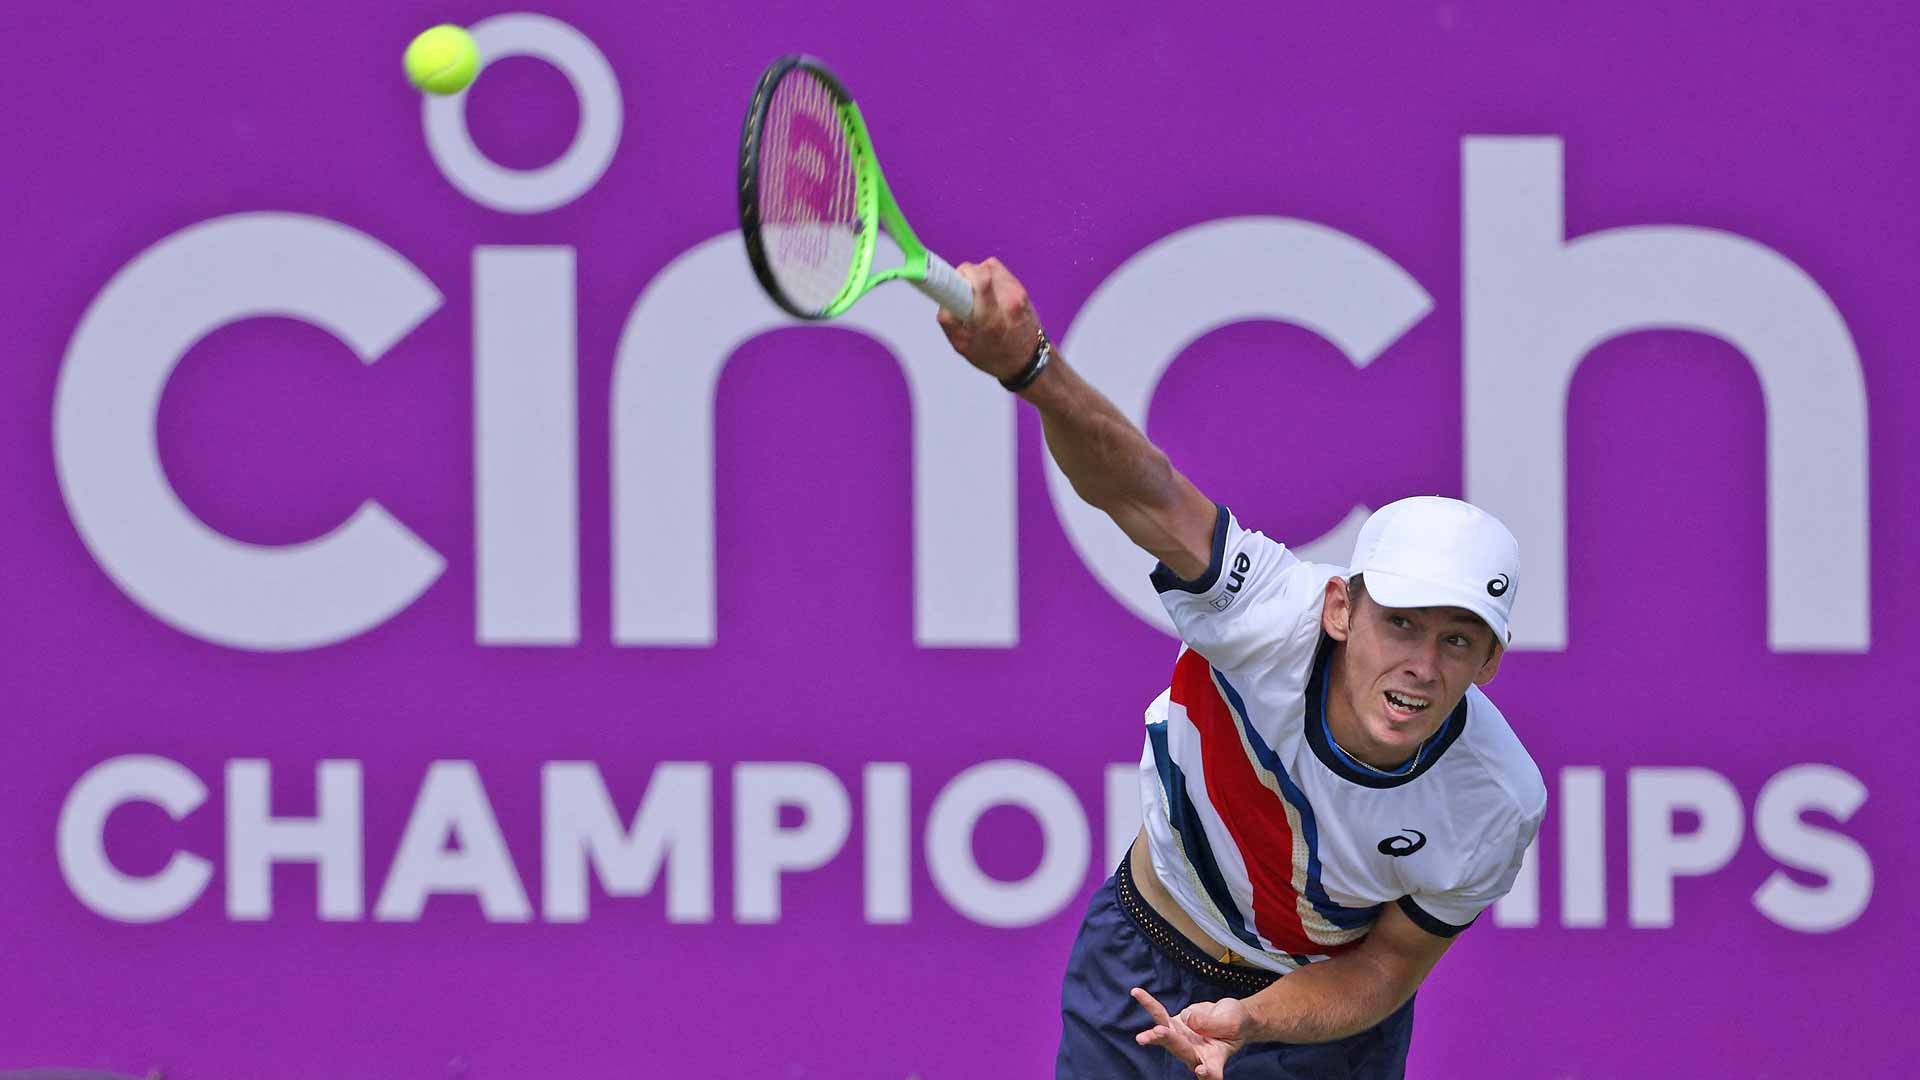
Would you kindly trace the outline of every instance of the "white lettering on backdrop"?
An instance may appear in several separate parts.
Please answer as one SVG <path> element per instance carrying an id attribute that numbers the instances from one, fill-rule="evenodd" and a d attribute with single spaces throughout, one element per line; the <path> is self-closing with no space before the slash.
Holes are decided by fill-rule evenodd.
<path id="1" fill-rule="evenodd" d="M 218 860 L 229 872 L 225 915 L 236 922 L 269 919 L 275 912 L 272 866 L 302 862 L 319 868 L 314 910 L 325 920 L 364 919 L 360 763 L 326 761 L 317 766 L 318 810 L 312 817 L 275 817 L 270 810 L 271 766 L 255 759 L 226 763 L 224 856 L 175 850 L 160 870 L 142 877 L 115 867 L 106 840 L 106 820 L 120 805 L 148 802 L 183 822 L 207 802 L 208 789 L 189 768 L 165 758 L 129 755 L 95 765 L 72 786 L 59 816 L 57 846 L 62 876 L 80 903 L 105 918 L 128 922 L 165 921 L 188 911 L 204 894 Z M 1134 764 L 1114 764 L 1105 771 L 1101 862 L 1096 865 L 1089 811 L 1060 776 L 1030 761 L 974 764 L 942 784 L 925 816 L 918 849 L 936 891 L 951 909 L 974 922 L 998 927 L 1031 926 L 1059 915 L 1093 876 L 1104 879 L 1140 825 Z M 595 763 L 548 762 L 539 773 L 541 918 L 549 923 L 587 920 L 594 881 L 614 900 L 648 896 L 665 880 L 665 917 L 676 924 L 714 922 L 714 798 L 710 764 L 661 762 L 642 793 L 610 793 Z M 863 843 L 849 844 L 854 818 L 849 788 L 836 773 L 812 762 L 748 762 L 731 769 L 735 923 L 779 923 L 787 880 L 856 856 L 864 862 L 856 902 L 869 924 L 909 923 L 914 859 L 907 764 L 886 762 L 865 765 L 861 788 Z M 439 761 L 427 768 L 373 909 L 379 921 L 420 921 L 435 897 L 471 897 L 491 922 L 529 922 L 535 912 L 479 771 L 470 761 Z M 1835 931 L 1858 919 L 1872 895 L 1873 863 L 1856 840 L 1804 817 L 1811 811 L 1845 824 L 1868 797 L 1859 780 L 1834 766 L 1797 763 L 1768 778 L 1753 800 L 1753 840 L 1766 856 L 1817 884 L 1771 869 L 1755 885 L 1753 908 L 1779 927 L 1810 934 Z M 1745 801 L 1731 780 L 1706 768 L 1631 768 L 1626 777 L 1631 928 L 1662 929 L 1677 923 L 1676 881 L 1722 872 L 1747 839 Z M 1594 767 L 1562 769 L 1553 812 L 1562 818 L 1562 927 L 1605 926 L 1604 775 Z M 1039 825 L 1040 857 L 1021 877 L 1005 881 L 982 868 L 975 854 L 982 817 L 995 806 L 1017 809 Z M 1494 910 L 1497 926 L 1539 926 L 1538 867 L 1531 855 L 1514 889 Z M 625 829 L 615 804 L 638 805 Z M 1675 829 L 1676 811 L 1697 819 L 1686 832 Z"/>
<path id="2" fill-rule="evenodd" d="M 1843 319 L 1815 281 L 1774 251 L 1734 234 L 1678 226 L 1617 229 L 1570 241 L 1564 237 L 1558 139 L 1465 139 L 1465 496 L 1504 517 L 1528 551 L 1528 613 L 1514 647 L 1559 650 L 1567 644 L 1565 413 L 1574 368 L 1602 340 L 1641 329 L 1690 329 L 1726 338 L 1755 366 L 1767 420 L 1769 644 L 1778 651 L 1864 651 L 1869 647 L 1866 399 L 1858 357 Z M 187 347 L 223 324 L 264 314 L 299 318 L 343 338 L 370 364 L 438 306 L 441 295 L 409 262 L 374 239 L 333 221 L 287 214 L 239 214 L 187 227 L 139 255 L 94 299 L 70 343 L 56 393 L 55 452 L 60 486 L 80 536 L 108 576 L 147 611 L 197 638 L 243 649 L 314 649 L 369 630 L 406 608 L 444 568 L 443 559 L 371 501 L 330 535 L 298 545 L 246 545 L 211 530 L 183 505 L 162 474 L 154 431 L 162 387 Z M 612 398 L 614 640 L 627 645 L 709 646 L 716 640 L 712 408 L 720 369 L 746 340 L 793 323 L 760 294 L 731 232 L 699 244 L 663 268 L 633 305 L 619 343 Z M 572 249 L 483 247 L 475 251 L 477 641 L 570 644 L 577 640 L 577 487 Z M 1290 321 L 1322 335 L 1363 366 L 1432 308 L 1428 294 L 1396 263 L 1362 241 L 1317 223 L 1281 218 L 1232 218 L 1200 224 L 1148 246 L 1095 290 L 1062 345 L 1099 356 L 1108 393 L 1139 424 L 1159 379 L 1180 349 L 1220 325 L 1257 318 Z M 882 289 L 826 333 L 860 332 L 885 344 L 902 367 L 913 407 L 914 638 L 921 647 L 1009 648 L 1018 643 L 1014 403 L 952 356 L 918 295 Z M 1049 490 L 1073 546 L 1096 578 L 1134 615 L 1168 628 L 1142 572 L 1148 561 L 1102 516 L 1078 501 L 1054 467 Z M 1356 506 L 1340 526 L 1301 547 L 1312 557 L 1340 561 L 1366 508 Z"/>

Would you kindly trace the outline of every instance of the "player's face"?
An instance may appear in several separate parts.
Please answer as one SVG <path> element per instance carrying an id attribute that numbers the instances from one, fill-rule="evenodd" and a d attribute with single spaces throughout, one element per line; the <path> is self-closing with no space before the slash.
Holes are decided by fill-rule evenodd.
<path id="1" fill-rule="evenodd" d="M 1345 643 L 1344 656 L 1334 672 L 1328 721 L 1341 747 L 1371 765 L 1393 768 L 1412 756 L 1457 705 L 1470 685 L 1491 681 L 1501 659 L 1490 628 L 1470 612 L 1456 607 L 1387 608 L 1366 597 L 1350 604 L 1343 581 L 1337 582 L 1339 599 L 1329 590 L 1325 621 L 1328 634 Z"/>

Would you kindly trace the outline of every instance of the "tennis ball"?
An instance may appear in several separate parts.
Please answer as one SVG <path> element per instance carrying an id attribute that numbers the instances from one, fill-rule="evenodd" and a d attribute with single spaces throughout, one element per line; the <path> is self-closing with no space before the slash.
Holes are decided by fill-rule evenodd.
<path id="1" fill-rule="evenodd" d="M 420 90 L 441 95 L 455 94 L 467 88 L 475 78 L 480 63 L 476 42 L 464 28 L 449 24 L 441 24 L 424 31 L 413 39 L 406 49 L 403 62 L 409 80 Z"/>

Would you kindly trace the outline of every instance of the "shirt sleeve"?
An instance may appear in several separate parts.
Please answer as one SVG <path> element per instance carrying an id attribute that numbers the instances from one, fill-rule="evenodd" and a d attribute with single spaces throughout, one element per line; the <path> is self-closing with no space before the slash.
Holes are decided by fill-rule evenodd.
<path id="1" fill-rule="evenodd" d="M 1227 508 L 1219 506 L 1213 532 L 1209 566 L 1196 580 L 1182 579 L 1163 563 L 1155 567 L 1151 580 L 1183 641 L 1219 669 L 1234 670 L 1304 647 L 1309 655 L 1319 640 L 1319 616 L 1322 589 L 1332 570 L 1304 562 L 1280 543 L 1260 533 L 1242 528 Z"/>
<path id="2" fill-rule="evenodd" d="M 1531 816 L 1499 824 L 1492 831 L 1495 835 L 1477 849 L 1464 881 L 1458 887 L 1442 892 L 1422 893 L 1402 897 L 1397 904 L 1409 918 L 1428 932 L 1444 937 L 1452 937 L 1471 925 L 1479 914 L 1511 890 L 1541 823 L 1541 816 Z"/>

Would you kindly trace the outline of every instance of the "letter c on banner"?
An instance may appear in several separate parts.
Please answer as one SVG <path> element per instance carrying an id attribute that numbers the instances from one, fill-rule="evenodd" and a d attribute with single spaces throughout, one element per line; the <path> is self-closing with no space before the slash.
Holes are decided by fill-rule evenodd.
<path id="1" fill-rule="evenodd" d="M 124 922 L 155 922 L 172 918 L 190 907 L 204 891 L 212 875 L 211 863 L 198 856 L 176 850 L 159 873 L 143 878 L 125 874 L 112 864 L 105 851 L 104 830 L 112 811 L 129 802 L 147 802 L 160 807 L 177 821 L 204 803 L 208 789 L 191 771 L 167 758 L 131 755 L 114 758 L 94 766 L 76 782 L 62 806 L 57 825 L 57 855 L 62 874 L 70 889 L 91 911 Z"/>
<path id="2" fill-rule="evenodd" d="M 442 557 L 370 499 L 330 534 L 297 545 L 265 546 L 239 542 L 212 530 L 183 504 L 164 476 L 158 450 L 157 415 L 165 384 L 189 347 L 220 326 L 252 317 L 275 316 L 301 320 L 329 331 L 370 364 L 441 304 L 441 294 L 408 260 L 365 234 L 323 218 L 254 212 L 212 219 L 173 234 L 137 256 L 112 279 L 85 312 L 67 350 L 56 391 L 54 425 L 55 469 L 71 518 L 91 554 L 124 592 L 156 617 L 195 637 L 242 649 L 285 650 L 319 647 L 363 633 L 405 608 L 443 572 Z"/>

